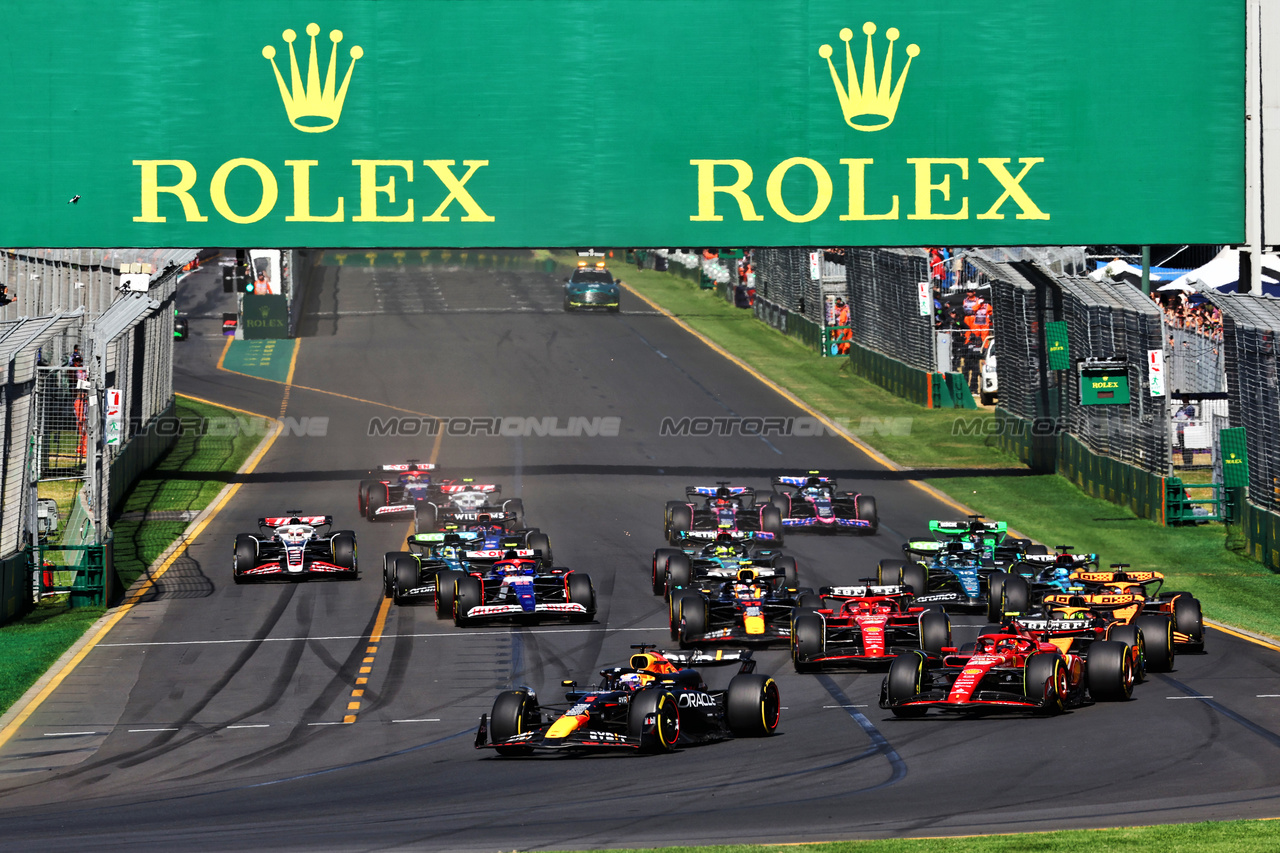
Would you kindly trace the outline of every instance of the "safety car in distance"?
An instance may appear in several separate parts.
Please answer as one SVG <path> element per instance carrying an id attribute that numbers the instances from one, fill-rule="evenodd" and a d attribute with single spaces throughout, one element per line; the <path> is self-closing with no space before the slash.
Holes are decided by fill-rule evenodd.
<path id="1" fill-rule="evenodd" d="M 783 536 L 782 512 L 770 503 L 758 504 L 756 490 L 751 487 L 732 487 L 725 481 L 713 486 L 686 486 L 686 499 L 682 501 L 667 501 L 664 515 L 664 535 L 673 545 L 682 534 L 692 531 L 747 531 L 769 533 L 780 546 Z"/>
<path id="2" fill-rule="evenodd" d="M 581 309 L 604 309 L 612 313 L 619 312 L 621 281 L 614 278 L 603 262 L 598 262 L 593 265 L 581 260 L 572 274 L 565 282 L 564 295 L 564 311 L 569 312 Z"/>
<path id="3" fill-rule="evenodd" d="M 797 672 L 808 672 L 834 666 L 888 664 L 904 649 L 922 649 L 934 655 L 942 655 L 943 649 L 952 646 L 950 620 L 944 612 L 913 605 L 911 591 L 903 586 L 858 585 L 820 588 L 820 608 L 796 610 L 791 627 L 791 648 L 793 663 Z"/>
<path id="4" fill-rule="evenodd" d="M 693 586 L 672 589 L 669 606 L 669 623 L 672 640 L 679 640 L 682 647 L 710 643 L 744 643 L 759 644 L 791 641 L 793 613 L 799 608 L 821 607 L 822 599 L 810 589 L 798 589 L 780 573 L 768 569 L 768 574 L 750 567 L 743 567 L 732 580 L 706 580 Z"/>
<path id="5" fill-rule="evenodd" d="M 773 477 L 771 482 L 773 491 L 768 501 L 782 513 L 782 523 L 785 530 L 810 530 L 824 532 L 846 532 L 874 534 L 878 531 L 878 513 L 875 497 L 850 491 L 839 492 L 836 479 L 811 471 L 807 475 L 786 475 Z"/>
<path id="6" fill-rule="evenodd" d="M 626 665 L 601 670 L 598 684 L 584 689 L 572 681 L 564 681 L 566 705 L 542 706 L 533 690 L 526 687 L 499 693 L 489 715 L 482 716 L 475 740 L 476 749 L 493 748 L 502 756 L 530 755 L 540 751 L 595 751 L 666 752 L 681 746 L 739 737 L 764 737 L 773 734 L 778 724 L 781 710 L 779 689 L 773 679 L 757 672 L 750 651 L 686 652 L 659 651 L 652 646 L 640 645 Z M 738 670 L 724 690 L 709 689 L 700 672 L 692 667 L 716 667 L 737 664 Z"/>
<path id="7" fill-rule="evenodd" d="M 234 540 L 233 581 L 238 584 L 250 581 L 278 579 L 288 580 L 322 578 L 355 580 L 359 577 L 355 531 L 343 530 L 326 533 L 333 522 L 332 516 L 307 516 L 291 510 L 286 516 L 259 518 L 259 534 L 238 533 Z"/>
<path id="8" fill-rule="evenodd" d="M 462 571 L 447 570 L 438 572 L 436 577 L 435 604 L 437 615 L 451 614 L 457 627 L 472 626 L 488 621 L 511 620 L 519 622 L 537 622 L 547 618 L 566 618 L 572 622 L 588 622 L 594 620 L 596 613 L 596 594 L 589 574 L 562 567 L 545 568 L 539 554 L 533 551 L 512 549 L 502 553 L 488 566 L 477 565 L 488 555 L 469 552 L 464 555 L 468 564 Z"/>
<path id="9" fill-rule="evenodd" d="M 1087 655 L 1061 651 L 1055 644 L 1040 641 L 1015 625 L 980 635 L 971 650 L 945 649 L 940 657 L 921 650 L 901 653 L 892 661 L 881 688 L 880 707 L 899 717 L 919 717 L 932 709 L 951 712 L 1028 711 L 1051 716 L 1090 701 L 1122 701 L 1130 698 L 1134 676 L 1130 651 L 1122 642 L 1100 641 L 1089 645 Z"/>

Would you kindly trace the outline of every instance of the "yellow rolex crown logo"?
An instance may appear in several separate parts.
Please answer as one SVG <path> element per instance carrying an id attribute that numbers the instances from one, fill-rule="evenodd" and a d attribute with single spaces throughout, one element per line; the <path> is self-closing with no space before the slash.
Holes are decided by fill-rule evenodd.
<path id="1" fill-rule="evenodd" d="M 291 29 L 283 30 L 282 37 L 289 46 L 290 72 L 291 85 L 287 87 L 284 79 L 275 61 L 276 49 L 269 44 L 262 49 L 262 55 L 271 62 L 290 123 L 300 131 L 311 133 L 325 132 L 338 124 L 355 62 L 364 55 L 361 46 L 351 46 L 349 53 L 351 59 L 340 87 L 335 90 L 339 44 L 343 38 L 342 31 L 334 30 L 328 34 L 332 44 L 327 72 L 322 86 L 317 58 L 316 37 L 320 30 L 317 24 L 311 23 L 305 28 L 310 40 L 309 63 L 304 86 L 294 48 L 297 33 Z"/>
<path id="2" fill-rule="evenodd" d="M 893 122 L 912 59 L 921 52 L 915 43 L 906 47 L 907 61 L 895 84 L 892 78 L 894 53 L 894 44 L 900 36 L 899 30 L 891 27 L 885 33 L 889 46 L 880 80 L 877 85 L 875 61 L 872 37 L 877 28 L 873 22 L 866 22 L 861 29 L 866 36 L 866 49 L 861 83 L 850 45 L 854 33 L 848 28 L 843 28 L 838 36 L 845 44 L 847 84 L 846 88 L 831 60 L 833 49 L 824 43 L 819 49 L 819 55 L 827 61 L 846 121 L 854 129 L 871 132 L 886 128 Z"/>

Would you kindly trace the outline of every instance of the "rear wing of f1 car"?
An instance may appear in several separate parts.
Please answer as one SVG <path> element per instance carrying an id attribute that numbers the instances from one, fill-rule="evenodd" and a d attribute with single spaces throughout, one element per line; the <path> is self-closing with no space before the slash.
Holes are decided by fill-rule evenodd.
<path id="1" fill-rule="evenodd" d="M 819 594 L 824 597 L 841 598 L 858 598 L 876 596 L 898 596 L 909 595 L 913 594 L 907 587 L 900 585 L 860 585 L 858 586 L 836 586 L 820 587 Z"/>
<path id="2" fill-rule="evenodd" d="M 761 531 L 748 531 L 734 529 L 730 530 L 695 530 L 677 531 L 676 540 L 707 541 L 712 541 L 721 535 L 730 535 L 734 541 L 751 541 L 755 540 L 771 542 L 777 539 L 776 533 Z"/>
<path id="3" fill-rule="evenodd" d="M 815 472 L 805 475 L 782 475 L 771 477 L 771 484 L 775 486 L 780 485 L 796 487 L 802 487 L 808 484 L 811 479 L 816 480 L 819 484 L 828 485 L 834 490 L 837 484 L 835 478 L 819 475 Z"/>
<path id="4" fill-rule="evenodd" d="M 268 517 L 258 518 L 258 527 L 274 529 L 285 525 L 296 524 L 302 524 L 314 526 L 333 525 L 333 516 L 310 516 L 290 515 L 292 516 Z"/>
<path id="5" fill-rule="evenodd" d="M 753 672 L 756 665 L 752 650 L 689 650 L 673 651 L 661 650 L 650 644 L 634 644 L 630 647 L 641 652 L 652 652 L 664 658 L 677 667 L 685 668 L 739 664 L 743 673 Z"/>
<path id="6" fill-rule="evenodd" d="M 711 496 L 712 497 L 717 496 L 721 488 L 726 488 L 728 495 L 732 497 L 755 496 L 756 490 L 752 487 L 697 486 L 687 486 L 685 490 L 686 497 L 690 498 Z"/>
<path id="7" fill-rule="evenodd" d="M 977 518 L 973 518 L 967 521 L 945 521 L 931 520 L 929 526 L 930 531 L 935 537 L 947 539 L 969 534 L 979 534 L 996 538 L 998 544 L 1007 534 L 1007 522 L 997 522 L 983 521 Z"/>
<path id="8" fill-rule="evenodd" d="M 407 462 L 407 463 L 386 464 L 379 466 L 378 471 L 385 472 L 410 472 L 414 471 L 423 472 L 427 472 L 436 470 L 437 466 L 432 463 Z"/>

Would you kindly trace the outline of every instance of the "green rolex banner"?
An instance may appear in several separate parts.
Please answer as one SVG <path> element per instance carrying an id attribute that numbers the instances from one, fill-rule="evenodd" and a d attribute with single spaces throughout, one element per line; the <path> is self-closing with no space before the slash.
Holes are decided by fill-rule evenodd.
<path id="1" fill-rule="evenodd" d="M 286 297 L 282 295 L 244 295 L 240 321 L 245 339 L 280 339 L 288 337 L 288 308 Z"/>
<path id="2" fill-rule="evenodd" d="M 1044 327 L 1049 370 L 1062 370 L 1069 369 L 1071 365 L 1069 350 L 1068 325 L 1066 321 L 1046 321 Z"/>
<path id="3" fill-rule="evenodd" d="M 649 0 L 118 0 L 105 15 L 99 2 L 10 3 L 0 33 L 5 118 L 0 127 L 0 246 L 222 246 L 495 247 L 621 245 L 1050 245 L 1104 243 L 1239 243 L 1243 235 L 1244 2 L 1105 0 L 1024 4 L 990 0 Z M 1139 24 L 1140 37 L 1117 37 L 1106 21 Z"/>

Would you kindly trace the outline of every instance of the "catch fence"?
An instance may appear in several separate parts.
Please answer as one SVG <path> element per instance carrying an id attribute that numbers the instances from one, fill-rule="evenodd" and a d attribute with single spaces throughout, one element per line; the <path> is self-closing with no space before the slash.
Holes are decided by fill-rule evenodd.
<path id="1" fill-rule="evenodd" d="M 1214 300 L 1223 313 L 1223 332 L 1229 390 L 1230 423 L 1245 428 L 1249 468 L 1249 499 L 1253 504 L 1273 512 L 1280 510 L 1280 379 L 1277 368 L 1277 339 L 1280 335 L 1280 302 L 1272 298 L 1232 295 Z"/>

